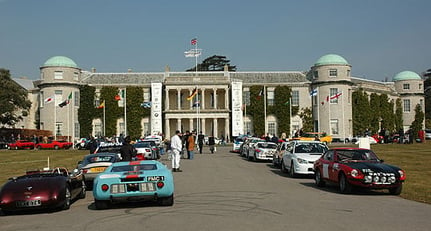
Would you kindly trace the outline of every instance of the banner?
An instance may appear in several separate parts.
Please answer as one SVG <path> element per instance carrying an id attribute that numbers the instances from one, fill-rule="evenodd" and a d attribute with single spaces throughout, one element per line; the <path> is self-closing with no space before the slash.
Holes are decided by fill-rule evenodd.
<path id="1" fill-rule="evenodd" d="M 238 136 L 244 134 L 244 129 L 243 114 L 242 107 L 243 103 L 242 96 L 242 82 L 232 82 L 232 130 L 231 135 L 234 136 Z"/>
<path id="2" fill-rule="evenodd" d="M 162 128 L 162 83 L 151 83 L 151 135 L 160 134 L 158 133 L 163 133 Z"/>

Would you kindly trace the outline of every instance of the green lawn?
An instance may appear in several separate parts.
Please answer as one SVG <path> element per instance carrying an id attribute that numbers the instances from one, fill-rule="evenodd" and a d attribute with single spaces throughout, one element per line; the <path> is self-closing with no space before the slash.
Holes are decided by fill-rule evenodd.
<path id="1" fill-rule="evenodd" d="M 381 144 L 371 145 L 371 149 L 382 159 L 387 163 L 399 166 L 406 171 L 407 178 L 400 196 L 407 199 L 431 204 L 431 186 L 429 182 L 431 178 L 431 167 L 429 167 L 431 163 L 431 142 L 429 139 L 426 143 L 406 144 Z M 9 177 L 22 175 L 27 170 L 32 170 L 40 168 L 47 167 L 49 158 L 51 167 L 56 166 L 63 166 L 71 170 L 75 168 L 78 161 L 82 159 L 84 155 L 88 154 L 88 150 L 0 150 L 0 184 L 4 184 Z"/>

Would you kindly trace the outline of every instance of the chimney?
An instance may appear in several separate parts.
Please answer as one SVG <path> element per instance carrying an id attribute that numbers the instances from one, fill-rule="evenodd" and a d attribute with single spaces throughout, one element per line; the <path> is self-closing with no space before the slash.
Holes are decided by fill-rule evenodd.
<path id="1" fill-rule="evenodd" d="M 170 68 L 169 65 L 166 65 L 165 68 L 165 72 L 170 72 Z"/>
<path id="2" fill-rule="evenodd" d="M 131 67 L 130 69 L 129 67 L 128 72 L 131 73 L 132 71 Z"/>
<path id="3" fill-rule="evenodd" d="M 96 73 L 96 68 L 93 67 L 91 70 L 92 73 Z"/>

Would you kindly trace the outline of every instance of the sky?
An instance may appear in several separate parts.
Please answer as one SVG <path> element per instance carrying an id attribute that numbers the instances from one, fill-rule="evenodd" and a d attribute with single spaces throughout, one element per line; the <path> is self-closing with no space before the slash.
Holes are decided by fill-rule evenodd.
<path id="1" fill-rule="evenodd" d="M 167 64 L 171 71 L 184 71 L 195 66 L 195 58 L 185 58 L 184 52 L 192 48 L 191 39 L 197 38 L 202 55 L 197 62 L 214 55 L 223 55 L 240 71 L 308 71 L 321 56 L 328 54 L 337 54 L 345 58 L 352 66 L 352 76 L 379 81 L 391 80 L 399 72 L 408 70 L 420 74 L 431 67 L 431 1 L 427 0 L 224 0 L 209 1 L 199 0 L 49 0 L 0 0 L 0 68 L 9 69 L 13 78 L 26 77 L 30 79 L 39 79 L 40 67 L 51 57 L 60 55 L 73 59 L 81 69 L 89 71 L 94 68 L 99 72 L 126 72 L 129 68 L 136 72 L 163 72 Z"/>

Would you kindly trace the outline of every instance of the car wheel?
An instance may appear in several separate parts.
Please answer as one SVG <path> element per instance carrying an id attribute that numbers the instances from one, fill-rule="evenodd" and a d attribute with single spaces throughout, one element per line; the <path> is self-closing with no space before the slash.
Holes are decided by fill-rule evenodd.
<path id="1" fill-rule="evenodd" d="M 325 182 L 322 179 L 320 170 L 316 170 L 315 175 L 315 184 L 319 187 L 323 187 L 325 186 Z"/>
<path id="2" fill-rule="evenodd" d="M 389 193 L 393 195 L 400 195 L 402 190 L 402 185 L 401 183 L 398 187 L 392 188 L 389 189 Z"/>
<path id="3" fill-rule="evenodd" d="M 70 208 L 71 202 L 71 196 L 70 189 L 67 187 L 66 186 L 65 193 L 65 197 L 64 202 L 62 208 L 64 210 L 68 210 Z"/>
<path id="4" fill-rule="evenodd" d="M 56 150 L 60 149 L 59 148 L 59 146 L 55 145 L 54 148 Z"/>
<path id="5" fill-rule="evenodd" d="M 288 172 L 290 177 L 295 178 L 297 175 L 295 171 L 294 165 L 293 162 L 291 164 Z"/>
<path id="6" fill-rule="evenodd" d="M 103 200 L 95 200 L 95 205 L 96 209 L 103 210 L 103 209 L 107 209 L 109 206 L 109 201 Z"/>
<path id="7" fill-rule="evenodd" d="M 86 196 L 86 186 L 85 181 L 82 181 L 82 184 L 81 191 L 78 197 L 80 199 L 84 199 Z"/>
<path id="8" fill-rule="evenodd" d="M 288 171 L 285 164 L 284 163 L 283 159 L 281 162 L 281 170 L 283 173 L 287 173 Z"/>
<path id="9" fill-rule="evenodd" d="M 172 195 L 168 197 L 159 198 L 158 202 L 159 202 L 160 205 L 165 206 L 172 206 L 174 203 L 174 196 Z"/>
<path id="10" fill-rule="evenodd" d="M 41 150 L 41 146 L 37 146 L 36 149 Z"/>
<path id="11" fill-rule="evenodd" d="M 345 175 L 342 173 L 339 177 L 339 189 L 341 193 L 346 194 L 350 193 L 352 188 L 352 187 L 348 181 Z"/>

